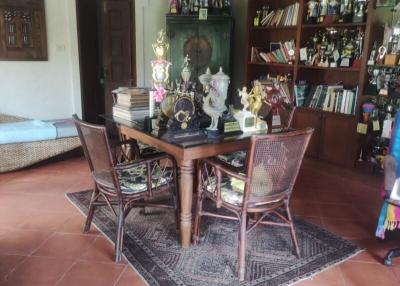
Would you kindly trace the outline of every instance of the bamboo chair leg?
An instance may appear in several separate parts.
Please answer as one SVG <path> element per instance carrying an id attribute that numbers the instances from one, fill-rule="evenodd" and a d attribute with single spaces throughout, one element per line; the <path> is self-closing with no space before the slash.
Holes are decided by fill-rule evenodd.
<path id="1" fill-rule="evenodd" d="M 99 191 L 98 190 L 96 186 L 92 194 L 91 200 L 90 202 L 89 209 L 83 232 L 86 233 L 88 233 L 90 229 L 91 223 L 94 215 L 95 207 L 97 207 L 93 204 L 97 201 Z"/>
<path id="2" fill-rule="evenodd" d="M 122 203 L 120 203 L 118 216 L 117 229 L 117 233 L 115 247 L 115 261 L 116 263 L 120 262 L 122 254 L 123 239 L 124 227 L 124 208 Z"/>
<path id="3" fill-rule="evenodd" d="M 285 205 L 286 210 L 288 218 L 288 219 L 290 222 L 290 226 L 292 241 L 295 248 L 295 251 L 297 258 L 300 258 L 300 252 L 298 244 L 298 242 L 295 230 L 294 225 L 289 207 L 289 204 L 286 200 Z"/>
<path id="4" fill-rule="evenodd" d="M 247 214 L 248 213 L 244 212 L 241 219 L 240 224 L 239 238 L 238 257 L 238 272 L 239 280 L 242 281 L 245 279 L 246 263 L 245 259 L 246 245 L 246 240 L 247 220 Z"/>

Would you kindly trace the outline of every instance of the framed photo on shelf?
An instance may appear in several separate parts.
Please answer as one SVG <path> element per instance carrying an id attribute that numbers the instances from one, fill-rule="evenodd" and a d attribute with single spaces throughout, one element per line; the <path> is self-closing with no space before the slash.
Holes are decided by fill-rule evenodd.
<path id="1" fill-rule="evenodd" d="M 283 45 L 279 42 L 270 42 L 270 52 L 277 50 L 279 50 L 282 46 Z"/>
<path id="2" fill-rule="evenodd" d="M 376 7 L 394 7 L 398 1 L 396 0 L 377 0 L 376 3 Z"/>

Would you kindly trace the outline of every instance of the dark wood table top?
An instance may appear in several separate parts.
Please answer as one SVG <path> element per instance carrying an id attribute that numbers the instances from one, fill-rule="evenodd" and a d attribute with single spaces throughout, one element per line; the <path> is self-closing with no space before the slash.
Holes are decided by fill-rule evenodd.
<path id="1" fill-rule="evenodd" d="M 222 134 L 215 138 L 209 138 L 205 136 L 202 138 L 197 138 L 193 139 L 189 137 L 181 140 L 172 140 L 164 134 L 157 134 L 153 132 L 149 132 L 144 130 L 140 123 L 129 121 L 110 115 L 102 115 L 102 117 L 108 121 L 115 123 L 123 134 L 136 139 L 146 144 L 153 146 L 174 156 L 178 159 L 186 160 L 187 159 L 197 159 L 204 158 L 221 154 L 225 154 L 240 150 L 247 150 L 252 135 L 264 134 L 268 133 L 265 131 L 261 131 L 236 134 Z"/>

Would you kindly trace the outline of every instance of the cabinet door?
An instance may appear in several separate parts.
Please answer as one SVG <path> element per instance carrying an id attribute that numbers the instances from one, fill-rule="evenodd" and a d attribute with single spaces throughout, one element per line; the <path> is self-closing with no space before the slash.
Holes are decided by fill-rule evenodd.
<path id="1" fill-rule="evenodd" d="M 329 162 L 347 166 L 353 166 L 356 158 L 357 144 L 354 117 L 338 114 L 334 114 L 324 113 L 322 120 L 321 145 L 320 150 L 320 158 Z"/>
<path id="2" fill-rule="evenodd" d="M 231 22 L 229 18 L 225 20 L 217 21 L 209 21 L 199 22 L 199 42 L 204 41 L 204 44 L 210 46 L 205 49 L 199 49 L 199 53 L 208 53 L 207 49 L 211 49 L 210 55 L 206 54 L 199 54 L 198 73 L 203 74 L 209 66 L 213 74 L 218 72 L 220 65 L 226 74 L 231 75 L 230 65 L 230 61 L 231 29 Z"/>
<path id="3" fill-rule="evenodd" d="M 305 155 L 317 158 L 318 156 L 320 146 L 321 126 L 321 113 L 315 110 L 303 108 L 297 108 L 294 115 L 292 127 L 296 129 L 303 129 L 309 127 L 314 128 L 314 132 L 312 136 L 307 150 Z"/>
<path id="4" fill-rule="evenodd" d="M 183 21 L 179 22 L 173 21 L 175 22 L 167 22 L 167 31 L 169 38 L 170 42 L 169 59 L 172 63 L 170 80 L 180 79 L 184 57 L 186 56 L 185 51 L 186 46 L 186 51 L 191 59 L 191 64 L 193 67 L 197 60 L 197 50 L 198 52 L 197 43 L 198 43 L 197 36 L 197 32 L 198 26 L 196 22 Z M 195 69 L 192 69 L 191 80 L 197 78 L 197 74 Z M 190 45 L 190 52 L 188 49 Z"/>

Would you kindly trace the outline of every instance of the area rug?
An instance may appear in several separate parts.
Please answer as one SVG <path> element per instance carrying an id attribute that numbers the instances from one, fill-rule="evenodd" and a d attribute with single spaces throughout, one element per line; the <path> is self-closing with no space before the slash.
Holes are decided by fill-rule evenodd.
<path id="1" fill-rule="evenodd" d="M 173 210 L 166 210 L 152 209 L 144 214 L 138 209 L 133 209 L 126 219 L 123 253 L 128 261 L 150 285 L 169 286 L 175 285 L 186 286 L 234 286 L 289 285 L 312 276 L 357 254 L 361 249 L 349 242 L 319 227 L 299 219 L 295 219 L 296 231 L 301 252 L 301 258 L 297 259 L 292 250 L 292 244 L 289 229 L 280 227 L 266 226 L 259 226 L 250 233 L 247 246 L 246 261 L 246 280 L 240 283 L 236 277 L 238 226 L 237 222 L 219 219 L 203 217 L 201 227 L 201 241 L 198 246 L 192 246 L 188 249 L 182 249 L 179 243 L 179 237 L 175 229 Z M 116 225 L 115 214 L 107 207 L 101 207 L 96 210 L 93 222 L 99 230 L 105 234 L 111 241 L 115 241 Z M 85 191 L 66 195 L 85 215 L 87 213 L 91 192 Z"/>

